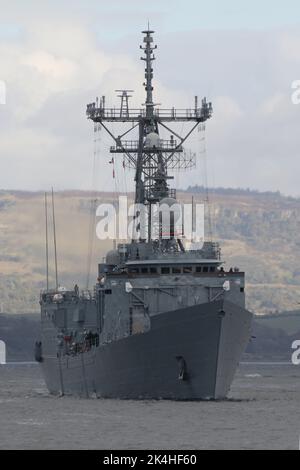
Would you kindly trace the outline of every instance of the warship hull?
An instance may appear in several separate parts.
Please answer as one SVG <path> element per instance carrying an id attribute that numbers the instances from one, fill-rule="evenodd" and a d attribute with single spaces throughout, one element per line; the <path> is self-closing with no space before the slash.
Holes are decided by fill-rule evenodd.
<path id="1" fill-rule="evenodd" d="M 250 337 L 252 314 L 244 308 L 227 301 L 218 301 L 205 304 L 201 304 L 164 313 L 151 317 L 151 328 L 148 332 L 134 335 L 93 348 L 89 351 L 73 356 L 57 357 L 53 339 L 56 334 L 56 327 L 44 329 L 43 337 L 43 359 L 42 366 L 49 391 L 54 394 L 67 394 L 88 397 L 130 399 L 153 399 L 198 400 L 223 399 L 227 397 L 238 363 Z"/>

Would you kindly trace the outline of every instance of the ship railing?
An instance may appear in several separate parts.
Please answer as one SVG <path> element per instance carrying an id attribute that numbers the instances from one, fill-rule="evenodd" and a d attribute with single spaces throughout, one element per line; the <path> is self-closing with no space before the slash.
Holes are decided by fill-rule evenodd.
<path id="1" fill-rule="evenodd" d="M 86 113 L 89 118 L 93 119 L 116 120 L 123 121 L 142 118 L 146 118 L 146 109 L 142 108 L 138 109 L 130 109 L 124 113 L 123 109 L 114 107 L 112 108 L 97 108 L 95 104 L 96 103 L 88 104 Z M 157 118 L 165 118 L 174 120 L 178 119 L 191 120 L 193 119 L 206 120 L 210 118 L 212 114 L 212 109 L 208 107 L 204 107 L 200 108 L 187 108 L 183 109 L 171 108 L 154 108 L 153 112 L 153 116 Z"/>
<path id="2" fill-rule="evenodd" d="M 110 146 L 110 152 L 112 153 L 123 152 L 124 150 L 127 152 L 132 152 L 132 151 L 137 153 L 139 149 L 139 140 L 127 140 L 125 141 L 121 141 L 115 146 Z M 182 146 L 177 146 L 177 141 L 173 139 L 167 140 L 160 139 L 159 145 L 155 147 L 155 151 L 168 152 L 172 152 L 176 149 L 176 152 L 183 152 Z M 149 152 L 153 151 L 153 147 L 149 147 L 145 146 L 143 149 L 144 152 Z"/>
<path id="3" fill-rule="evenodd" d="M 77 291 L 73 290 L 63 290 L 52 289 L 48 290 L 42 290 L 40 294 L 40 298 L 42 302 L 50 303 L 54 302 L 56 303 L 71 302 L 75 302 L 79 300 L 86 300 L 90 301 L 95 299 L 95 295 L 94 291 L 88 290 Z"/>

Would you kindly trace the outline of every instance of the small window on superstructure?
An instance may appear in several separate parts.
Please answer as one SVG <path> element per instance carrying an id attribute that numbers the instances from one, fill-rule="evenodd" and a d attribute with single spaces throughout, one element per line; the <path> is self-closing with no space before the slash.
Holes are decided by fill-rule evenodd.
<path id="1" fill-rule="evenodd" d="M 196 273 L 201 273 L 202 271 L 202 267 L 201 266 L 197 266 L 196 269 Z"/>
<path id="2" fill-rule="evenodd" d="M 147 274 L 148 272 L 148 268 L 147 267 L 143 267 L 142 269 L 141 267 L 141 273 L 143 274 Z"/>
<path id="3" fill-rule="evenodd" d="M 213 266 L 211 266 L 209 270 L 211 273 L 215 272 L 215 267 Z"/>
<path id="4" fill-rule="evenodd" d="M 168 267 L 162 267 L 161 270 L 161 274 L 170 274 L 170 268 Z"/>
<path id="5" fill-rule="evenodd" d="M 208 266 L 204 266 L 203 268 L 203 272 L 206 273 L 208 273 L 209 269 Z"/>
<path id="6" fill-rule="evenodd" d="M 157 268 L 155 267 L 150 267 L 150 274 L 157 274 Z"/>
<path id="7" fill-rule="evenodd" d="M 183 267 L 183 273 L 188 274 L 192 273 L 192 266 L 187 266 L 189 267 Z"/>
<path id="8" fill-rule="evenodd" d="M 181 274 L 181 268 L 179 267 L 173 267 L 172 269 L 172 273 L 175 274 Z"/>
<path id="9" fill-rule="evenodd" d="M 139 268 L 129 268 L 129 272 L 134 274 L 138 274 L 139 272 Z"/>

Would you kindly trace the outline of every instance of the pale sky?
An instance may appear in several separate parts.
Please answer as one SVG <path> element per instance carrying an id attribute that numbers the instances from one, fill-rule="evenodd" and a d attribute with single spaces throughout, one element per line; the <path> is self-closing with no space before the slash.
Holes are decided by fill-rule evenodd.
<path id="1" fill-rule="evenodd" d="M 278 1 L 198 0 L 154 0 L 150 2 L 131 0 L 76 0 L 70 1 L 0 0 L 0 80 L 6 84 L 6 104 L 0 104 L 0 189 L 49 189 L 52 185 L 57 189 L 90 189 L 92 185 L 100 190 L 110 189 L 118 183 L 121 190 L 130 185 L 131 173 L 125 179 L 120 165 L 117 182 L 112 180 L 112 170 L 105 146 L 111 143 L 103 138 L 96 167 L 97 174 L 93 181 L 93 127 L 85 118 L 86 103 L 94 101 L 96 95 L 106 94 L 108 104 L 116 103 L 114 89 L 131 88 L 135 90 L 133 101 L 139 107 L 143 100 L 143 65 L 140 60 L 141 31 L 150 20 L 158 47 L 154 71 L 155 100 L 164 106 L 191 107 L 194 95 L 205 96 L 214 103 L 214 116 L 207 126 L 206 139 L 208 185 L 230 187 L 248 187 L 261 190 L 279 190 L 284 193 L 300 196 L 299 174 L 300 170 L 300 105 L 291 104 L 292 82 L 300 79 L 300 2 L 295 0 Z M 176 183 L 182 186 L 204 182 L 203 163 L 199 162 L 197 172 L 181 174 Z M 189 145 L 195 148 L 195 138 Z"/>

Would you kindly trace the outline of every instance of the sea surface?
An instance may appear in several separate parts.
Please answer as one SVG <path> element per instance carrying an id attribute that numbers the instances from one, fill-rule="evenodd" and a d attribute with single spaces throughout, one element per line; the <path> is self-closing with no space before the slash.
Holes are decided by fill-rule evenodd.
<path id="1" fill-rule="evenodd" d="M 48 394 L 39 366 L 34 364 L 16 364 L 0 365 L 0 449 L 163 449 L 299 449 L 300 423 L 300 367 L 282 363 L 244 363 L 240 365 L 233 384 L 229 400 L 221 402 L 124 401 L 105 399 L 83 399 L 67 397 L 53 397 Z"/>

